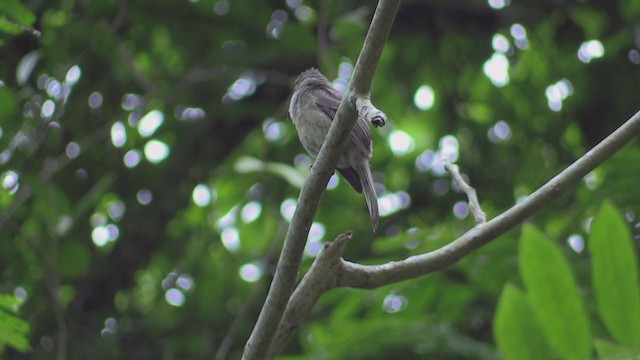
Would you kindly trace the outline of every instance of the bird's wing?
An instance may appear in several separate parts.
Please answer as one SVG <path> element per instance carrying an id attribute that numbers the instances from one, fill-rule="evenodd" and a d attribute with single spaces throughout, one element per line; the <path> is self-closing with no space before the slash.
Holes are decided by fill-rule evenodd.
<path id="1" fill-rule="evenodd" d="M 342 176 L 358 193 L 362 193 L 363 189 L 362 184 L 360 178 L 354 168 L 351 167 L 341 168 L 338 167 L 337 169 Z"/>
<path id="2" fill-rule="evenodd" d="M 314 91 L 315 94 L 316 104 L 332 121 L 334 118 L 342 98 L 340 94 L 335 89 L 331 88 L 327 89 L 323 88 L 319 88 Z M 359 117 L 355 124 L 351 134 L 351 140 L 366 159 L 369 159 L 372 153 L 371 144 L 372 143 L 370 130 L 365 120 Z"/>

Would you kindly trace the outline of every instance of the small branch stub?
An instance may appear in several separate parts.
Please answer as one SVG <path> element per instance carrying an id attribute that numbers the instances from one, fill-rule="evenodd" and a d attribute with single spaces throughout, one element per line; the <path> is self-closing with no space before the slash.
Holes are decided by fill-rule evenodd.
<path id="1" fill-rule="evenodd" d="M 454 180 L 460 189 L 467 195 L 469 208 L 475 219 L 476 225 L 482 224 L 486 222 L 486 214 L 482 209 L 479 203 L 475 189 L 465 182 L 460 173 L 457 165 L 449 163 L 445 163 L 444 165 L 447 170 L 452 176 Z"/>
<path id="2" fill-rule="evenodd" d="M 357 112 L 360 117 L 364 119 L 374 127 L 381 127 L 385 125 L 387 120 L 386 114 L 382 111 L 376 108 L 372 103 L 368 97 L 363 97 L 357 96 L 355 101 Z"/>

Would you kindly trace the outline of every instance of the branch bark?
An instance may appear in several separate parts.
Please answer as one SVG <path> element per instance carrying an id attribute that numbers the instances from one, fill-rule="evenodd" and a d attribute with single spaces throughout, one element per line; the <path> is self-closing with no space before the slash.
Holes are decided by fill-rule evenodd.
<path id="1" fill-rule="evenodd" d="M 380 0 L 375 12 L 361 52 L 356 64 L 352 78 L 320 151 L 308 177 L 300 193 L 296 209 L 286 236 L 284 245 L 270 289 L 253 331 L 245 346 L 242 359 L 265 359 L 269 348 L 296 283 L 308 233 L 322 194 L 336 166 L 339 157 L 345 146 L 357 118 L 355 103 L 357 98 L 369 98 L 370 86 L 385 43 L 396 15 L 400 0 Z"/>
<path id="2" fill-rule="evenodd" d="M 549 203 L 610 157 L 627 143 L 640 134 L 640 111 L 613 133 L 567 168 L 525 199 L 495 218 L 487 222 L 480 222 L 472 229 L 449 244 L 435 251 L 380 265 L 363 265 L 345 261 L 341 257 L 343 251 L 351 237 L 350 233 L 340 235 L 334 242 L 326 243 L 310 269 L 296 289 L 287 306 L 284 317 L 278 329 L 270 354 L 277 354 L 291 337 L 323 293 L 337 287 L 363 288 L 370 289 L 421 276 L 447 268 L 461 258 L 512 229 Z M 470 187 L 465 190 L 468 194 L 472 193 Z"/>
<path id="3" fill-rule="evenodd" d="M 571 186 L 580 180 L 599 165 L 608 159 L 627 143 L 640 134 L 640 112 L 637 112 L 619 128 L 588 152 L 529 196 L 495 218 L 485 223 L 479 224 L 454 241 L 437 250 L 428 253 L 410 257 L 402 261 L 372 266 L 357 264 L 346 261 L 342 262 L 343 270 L 338 278 L 337 286 L 360 288 L 374 288 L 423 275 L 444 269 L 456 262 L 461 258 L 491 241 L 513 228 L 554 200 Z"/>

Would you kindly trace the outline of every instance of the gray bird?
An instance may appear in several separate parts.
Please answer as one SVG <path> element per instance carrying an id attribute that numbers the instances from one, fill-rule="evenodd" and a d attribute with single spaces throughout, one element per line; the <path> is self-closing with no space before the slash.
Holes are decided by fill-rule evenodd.
<path id="1" fill-rule="evenodd" d="M 289 114 L 295 126 L 302 144 L 307 151 L 312 157 L 316 157 L 327 134 L 342 98 L 325 76 L 315 69 L 312 68 L 301 73 L 296 80 L 289 108 Z M 372 155 L 372 144 L 371 135 L 367 122 L 359 116 L 354 126 L 349 140 L 337 164 L 337 170 L 358 193 L 364 193 L 374 232 L 377 228 L 379 217 L 377 198 L 370 168 L 369 160 Z"/>

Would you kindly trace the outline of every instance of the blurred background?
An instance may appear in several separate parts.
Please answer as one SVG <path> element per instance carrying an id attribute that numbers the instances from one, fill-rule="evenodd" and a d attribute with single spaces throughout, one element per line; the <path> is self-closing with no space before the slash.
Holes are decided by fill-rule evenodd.
<path id="1" fill-rule="evenodd" d="M 342 91 L 348 82 L 375 7 L 373 1 L 85 0 L 4 0 L 0 8 L 0 290 L 0 327 L 7 329 L 0 341 L 6 359 L 238 359 L 265 297 L 300 187 L 312 162 L 300 144 L 286 111 L 294 77 L 309 67 L 317 67 Z M 339 177 L 332 177 L 309 235 L 303 268 L 307 269 L 323 242 L 351 229 L 355 235 L 344 258 L 372 265 L 430 251 L 448 243 L 474 225 L 463 197 L 443 169 L 443 160 L 454 161 L 477 190 L 484 210 L 493 218 L 551 178 L 629 118 L 640 106 L 640 1 L 420 1 L 403 1 L 373 81 L 372 101 L 390 117 L 387 126 L 373 131 L 374 152 L 372 163 L 382 216 L 378 233 L 372 235 L 364 198 Z M 282 357 L 293 359 L 493 359 L 499 357 L 491 329 L 498 298 L 506 282 L 518 284 L 517 231 L 511 231 L 446 271 L 368 291 L 339 288 L 323 296 Z M 588 258 L 584 248 L 590 219 L 604 199 L 611 199 L 633 225 L 640 215 L 640 146 L 636 140 L 531 220 L 558 244 L 576 272 L 579 286 L 588 285 Z M 638 250 L 640 226 L 636 226 L 634 244 Z"/>

